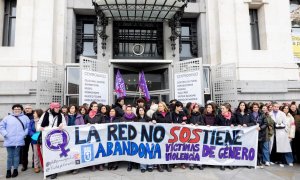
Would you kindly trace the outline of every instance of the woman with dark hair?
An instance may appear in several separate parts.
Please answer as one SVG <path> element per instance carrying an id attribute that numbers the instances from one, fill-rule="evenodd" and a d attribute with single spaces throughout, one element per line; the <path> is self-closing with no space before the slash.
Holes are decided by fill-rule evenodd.
<path id="1" fill-rule="evenodd" d="M 78 113 L 82 115 L 82 116 L 84 120 L 86 116 L 88 112 L 88 111 L 85 106 L 80 106 L 78 112 Z"/>
<path id="2" fill-rule="evenodd" d="M 98 106 L 97 102 L 92 102 L 90 105 L 89 111 L 87 115 L 84 120 L 85 120 L 85 124 L 89 125 L 92 124 L 99 124 L 103 122 L 103 117 L 98 111 Z M 104 168 L 103 164 L 100 164 L 99 166 L 99 170 L 102 171 L 104 170 Z M 96 166 L 92 166 L 92 171 L 95 171 L 96 170 Z"/>
<path id="3" fill-rule="evenodd" d="M 83 117 L 79 112 L 78 114 L 78 107 L 75 105 L 70 105 L 68 108 L 68 115 L 65 116 L 66 120 L 66 122 L 67 126 L 84 125 L 85 123 Z M 72 171 L 73 174 L 77 174 L 79 171 L 80 170 L 76 169 Z"/>
<path id="4" fill-rule="evenodd" d="M 132 122 L 136 121 L 136 117 L 132 110 L 132 106 L 131 105 L 127 105 L 125 109 L 125 112 L 122 118 L 121 117 L 121 122 Z M 128 166 L 127 171 L 131 171 L 134 164 L 133 162 L 128 162 Z"/>
<path id="5" fill-rule="evenodd" d="M 234 127 L 236 124 L 236 120 L 233 114 L 232 115 L 231 106 L 229 103 L 225 103 L 221 105 L 221 115 L 220 113 L 217 117 L 217 125 L 220 126 L 229 126 Z M 225 170 L 225 166 L 221 166 L 220 168 L 221 170 Z M 229 166 L 229 169 L 233 170 L 234 169 L 233 166 Z"/>
<path id="6" fill-rule="evenodd" d="M 247 127 L 253 126 L 257 124 L 256 123 L 255 124 L 254 119 L 250 118 L 253 116 L 250 116 L 250 112 L 249 112 L 247 104 L 243 101 L 241 101 L 238 106 L 236 110 L 234 115 L 235 115 L 237 125 L 240 127 L 240 126 Z"/>
<path id="7" fill-rule="evenodd" d="M 292 151 L 294 155 L 295 162 L 296 162 L 300 163 L 300 113 L 295 102 L 292 102 L 291 106 L 290 107 L 290 114 L 294 117 L 295 123 L 295 137 L 293 141 L 292 142 Z"/>
<path id="8" fill-rule="evenodd" d="M 120 119 L 118 115 L 116 110 L 113 107 L 111 110 L 110 108 L 109 115 L 109 119 L 104 119 L 105 121 L 105 123 L 119 123 L 120 121 Z M 108 170 L 117 170 L 118 168 L 118 162 L 112 162 L 108 163 Z"/>
<path id="9" fill-rule="evenodd" d="M 121 117 L 124 115 L 123 105 L 125 104 L 124 98 L 123 97 L 119 97 L 121 98 L 118 98 L 113 106 L 113 107 L 117 112 L 118 116 Z"/>
<path id="10" fill-rule="evenodd" d="M 70 108 L 66 105 L 63 105 L 60 110 L 61 110 L 61 112 L 65 117 L 68 113 L 68 108 Z"/>
<path id="11" fill-rule="evenodd" d="M 161 101 L 158 105 L 158 109 L 152 116 L 152 123 L 156 124 L 157 123 L 172 123 L 172 119 L 171 114 L 165 103 Z M 163 172 L 165 170 L 162 167 L 162 165 L 157 165 L 157 168 L 159 172 Z M 173 171 L 172 170 L 169 164 L 166 165 L 166 170 L 169 172 Z"/>
<path id="12" fill-rule="evenodd" d="M 39 120 L 43 113 L 43 110 L 39 109 L 37 109 L 33 111 L 34 123 L 32 124 L 30 124 L 29 131 L 30 138 L 31 137 L 41 134 L 40 133 L 38 130 L 37 132 L 37 124 Z M 35 173 L 39 173 L 40 171 L 39 164 L 40 166 L 40 161 L 39 156 L 40 156 L 38 151 L 40 151 L 40 146 L 38 146 L 37 139 L 35 140 L 31 138 L 31 142 L 33 145 L 33 153 L 34 171 Z"/>
<path id="13" fill-rule="evenodd" d="M 269 114 L 268 108 L 266 103 L 266 105 L 263 105 L 261 109 L 264 114 L 266 118 L 267 125 L 266 132 L 266 140 L 263 144 L 263 162 L 264 162 L 266 166 L 270 166 L 270 154 L 272 150 L 271 141 L 272 137 L 273 139 L 274 131 L 274 121 Z"/>
<path id="14" fill-rule="evenodd" d="M 61 129 L 66 126 L 66 123 L 65 116 L 61 113 L 60 108 L 60 104 L 55 102 L 54 102 L 50 104 L 50 108 L 43 114 L 37 124 L 37 130 L 41 131 L 41 132 L 45 130 L 46 129 L 57 128 Z M 57 173 L 51 175 L 51 179 L 56 179 L 57 175 Z"/>
<path id="15" fill-rule="evenodd" d="M 263 162 L 263 144 L 266 140 L 266 134 L 267 122 L 265 119 L 265 115 L 259 111 L 259 104 L 255 102 L 253 102 L 251 108 L 252 106 L 251 118 L 253 119 L 257 126 L 257 130 L 259 131 L 258 140 L 258 144 L 257 161 L 257 165 L 259 168 L 263 168 L 262 164 Z"/>
<path id="16" fill-rule="evenodd" d="M 203 113 L 203 120 L 205 125 L 208 126 L 215 126 L 217 125 L 216 112 L 215 106 L 209 103 L 209 105 L 208 103 L 205 107 L 205 109 Z"/>
<path id="17" fill-rule="evenodd" d="M 203 118 L 200 112 L 200 106 L 196 103 L 195 103 L 191 105 L 191 108 L 192 110 L 190 118 L 187 121 L 187 123 L 193 125 L 197 126 L 200 125 L 205 125 L 204 120 L 203 122 Z M 190 170 L 193 170 L 195 165 L 190 163 L 189 166 Z M 203 170 L 203 166 L 202 165 L 198 165 L 199 169 L 202 170 Z"/>
<path id="18" fill-rule="evenodd" d="M 296 130 L 294 118 L 289 112 L 290 110 L 290 106 L 288 104 L 284 104 L 280 109 L 281 111 L 285 113 L 286 117 L 286 127 L 285 129 L 287 133 L 291 147 L 292 147 L 292 142 L 295 136 L 295 128 Z M 288 153 L 284 153 L 285 158 L 289 166 L 293 166 L 293 161 L 294 161 L 293 157 L 293 153 L 291 152 L 286 152 Z"/>
<path id="19" fill-rule="evenodd" d="M 110 110 L 109 106 L 103 105 L 100 107 L 100 112 L 103 117 L 102 121 L 106 122 L 109 121 L 109 114 Z"/>
<path id="20" fill-rule="evenodd" d="M 144 107 L 137 107 L 136 112 L 137 115 L 136 122 L 151 122 L 151 118 L 150 118 L 146 115 L 146 111 Z M 153 170 L 153 165 L 141 164 L 140 163 L 140 168 L 142 173 L 144 173 L 147 169 L 150 172 L 154 171 Z"/>

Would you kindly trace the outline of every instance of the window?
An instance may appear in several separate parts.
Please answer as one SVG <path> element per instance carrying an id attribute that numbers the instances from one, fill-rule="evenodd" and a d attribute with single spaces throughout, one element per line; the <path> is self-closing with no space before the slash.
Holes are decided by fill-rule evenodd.
<path id="1" fill-rule="evenodd" d="M 97 34 L 95 33 L 96 21 L 96 17 L 94 16 L 89 16 L 77 15 L 76 18 L 76 58 L 75 62 L 78 63 L 79 61 L 79 56 L 82 55 L 87 57 L 91 57 L 95 58 L 97 55 Z"/>
<path id="2" fill-rule="evenodd" d="M 195 19 L 183 19 L 181 23 L 181 33 L 179 41 L 180 43 L 180 60 L 184 60 L 198 57 L 198 49 L 197 30 L 197 20 Z"/>
<path id="3" fill-rule="evenodd" d="M 260 42 L 259 29 L 258 14 L 258 10 L 256 9 L 251 9 L 249 10 L 250 20 L 251 37 L 252 47 L 252 49 L 254 50 L 258 50 L 262 49 L 260 47 Z"/>
<path id="4" fill-rule="evenodd" d="M 3 29 L 4 27 L 3 39 L 3 43 L 2 41 L 3 46 L 14 46 L 15 42 L 15 36 L 16 18 L 16 0 L 5 0 L 4 18 L 4 22 Z"/>
<path id="5" fill-rule="evenodd" d="M 79 97 L 80 79 L 80 67 L 78 66 L 67 66 L 67 70 L 66 74 L 67 78 L 66 85 L 66 103 L 67 105 L 74 104 L 79 104 Z"/>

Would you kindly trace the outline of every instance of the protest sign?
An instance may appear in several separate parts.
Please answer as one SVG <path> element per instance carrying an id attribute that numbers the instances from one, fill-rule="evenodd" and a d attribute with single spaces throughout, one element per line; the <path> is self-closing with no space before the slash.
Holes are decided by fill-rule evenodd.
<path id="1" fill-rule="evenodd" d="M 144 164 L 162 164 L 185 163 L 232 166 L 255 166 L 256 164 L 258 133 L 256 126 L 243 128 L 237 127 L 213 127 L 186 125 L 141 123 L 132 122 L 128 123 L 115 123 L 77 126 L 66 127 L 62 130 L 56 129 L 46 130 L 42 133 L 43 143 L 44 171 L 45 176 L 51 174 L 109 162 L 120 161 L 129 161 Z"/>

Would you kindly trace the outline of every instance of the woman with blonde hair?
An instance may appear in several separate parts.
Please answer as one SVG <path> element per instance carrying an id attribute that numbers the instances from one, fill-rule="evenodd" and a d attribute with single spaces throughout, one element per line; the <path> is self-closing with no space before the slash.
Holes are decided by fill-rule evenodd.
<path id="1" fill-rule="evenodd" d="M 161 101 L 158 105 L 158 110 L 153 114 L 152 119 L 152 123 L 172 123 L 172 119 L 171 114 L 165 103 Z M 166 165 L 166 170 L 169 172 L 173 171 L 171 169 L 171 168 L 169 164 Z M 158 170 L 159 172 L 163 172 L 164 171 L 162 167 L 162 165 L 158 165 Z"/>

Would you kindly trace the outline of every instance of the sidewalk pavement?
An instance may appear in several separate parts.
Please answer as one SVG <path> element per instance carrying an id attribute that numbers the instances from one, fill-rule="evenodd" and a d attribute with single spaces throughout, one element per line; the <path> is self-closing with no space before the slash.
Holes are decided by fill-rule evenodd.
<path id="1" fill-rule="evenodd" d="M 156 170 L 149 172 L 141 173 L 140 170 L 134 169 L 130 172 L 127 172 L 127 163 L 122 163 L 117 171 L 109 171 L 106 169 L 103 171 L 98 171 L 92 172 L 88 169 L 81 169 L 79 173 L 75 175 L 66 173 L 59 173 L 57 179 L 60 180 L 74 180 L 72 179 L 81 180 L 142 180 L 195 180 L 219 180 L 264 180 L 300 180 L 300 164 L 295 164 L 294 167 L 285 166 L 284 168 L 279 167 L 279 165 L 273 165 L 269 167 L 264 167 L 264 169 L 250 169 L 242 167 L 232 170 L 226 168 L 226 170 L 222 171 L 217 167 L 207 167 L 202 171 L 196 168 L 194 170 L 177 168 L 170 173 L 165 171 L 166 172 L 161 173 Z M 20 180 L 43 180 L 43 174 L 39 173 L 37 174 L 33 172 L 33 168 L 29 167 L 27 171 L 21 173 L 21 164 L 19 167 L 19 174 L 18 178 L 13 179 Z M 6 169 L 6 151 L 1 142 L 0 153 L 0 179 L 5 179 Z M 29 161 L 30 167 L 32 161 L 29 157 Z M 32 154 L 30 151 L 30 158 Z"/>

